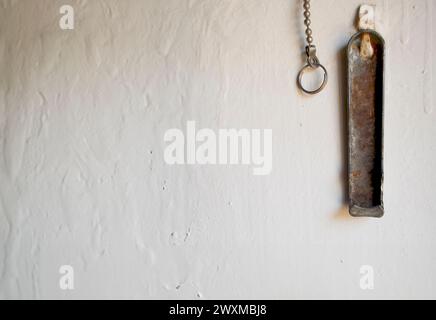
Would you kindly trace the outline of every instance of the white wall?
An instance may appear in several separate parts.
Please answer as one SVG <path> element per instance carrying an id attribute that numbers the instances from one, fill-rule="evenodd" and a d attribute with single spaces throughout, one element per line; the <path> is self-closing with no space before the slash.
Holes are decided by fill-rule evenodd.
<path id="1" fill-rule="evenodd" d="M 436 298 L 436 149 L 434 55 L 436 1 L 426 0 L 392 0 L 366 1 L 377 5 L 377 27 L 388 43 L 386 124 L 385 131 L 385 217 L 380 220 L 350 218 L 346 206 L 344 118 L 344 60 L 341 52 L 355 30 L 353 24 L 361 0 L 312 1 L 314 35 L 320 58 L 330 72 L 330 82 L 324 93 L 310 99 L 296 92 L 295 77 L 302 64 L 303 36 L 300 1 L 282 0 L 62 0 L 1 0 L 0 17 L 0 298 L 407 298 Z M 249 166 L 168 166 L 163 162 L 164 131 L 174 127 L 183 128 L 188 120 L 195 120 L 200 127 L 273 129 L 273 173 L 265 177 L 253 176 Z M 71 3 L 76 13 L 75 29 L 68 31 L 59 29 L 59 7 Z M 60 265 L 74 266 L 75 290 L 65 292 L 59 288 Z M 360 266 L 371 265 L 375 270 L 374 290 L 360 290 Z"/>

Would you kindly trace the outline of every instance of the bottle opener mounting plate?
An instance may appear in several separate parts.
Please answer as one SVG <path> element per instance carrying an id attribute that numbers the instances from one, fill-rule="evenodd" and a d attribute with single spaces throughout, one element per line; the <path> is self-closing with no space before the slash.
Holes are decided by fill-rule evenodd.
<path id="1" fill-rule="evenodd" d="M 357 217 L 382 217 L 384 213 L 383 196 L 383 128 L 384 106 L 384 72 L 385 46 L 383 38 L 376 32 L 372 30 L 362 30 L 352 37 L 347 48 L 348 70 L 348 98 L 349 160 L 349 189 L 350 215 Z"/>

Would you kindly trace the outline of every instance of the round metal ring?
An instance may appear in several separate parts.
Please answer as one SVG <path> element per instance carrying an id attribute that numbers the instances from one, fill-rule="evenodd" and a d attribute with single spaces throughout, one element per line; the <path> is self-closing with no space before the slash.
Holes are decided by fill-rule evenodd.
<path id="1" fill-rule="evenodd" d="M 297 82 L 300 89 L 307 94 L 313 95 L 318 93 L 322 91 L 325 87 L 327 85 L 328 79 L 328 73 L 325 67 L 318 63 L 316 65 L 306 64 L 301 70 L 298 75 L 298 79 Z M 302 83 L 302 80 L 303 76 L 307 69 L 311 68 L 309 69 L 315 69 L 320 68 L 322 69 L 324 73 L 324 77 L 323 81 L 321 85 L 318 89 L 314 90 L 309 90 L 305 89 Z"/>

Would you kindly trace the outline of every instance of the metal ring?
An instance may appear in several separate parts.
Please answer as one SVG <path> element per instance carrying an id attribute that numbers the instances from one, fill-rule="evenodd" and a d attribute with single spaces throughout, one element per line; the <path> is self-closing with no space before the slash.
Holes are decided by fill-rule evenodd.
<path id="1" fill-rule="evenodd" d="M 328 79 L 328 73 L 325 67 L 319 63 L 315 64 L 317 65 L 308 64 L 303 67 L 299 73 L 297 82 L 300 89 L 307 94 L 313 95 L 318 93 L 322 91 L 325 87 L 327 85 Z M 305 72 L 305 71 L 310 68 L 311 69 L 315 69 L 320 68 L 322 69 L 324 73 L 324 77 L 323 81 L 321 85 L 318 89 L 312 91 L 310 90 L 305 89 L 302 83 L 302 79 Z"/>

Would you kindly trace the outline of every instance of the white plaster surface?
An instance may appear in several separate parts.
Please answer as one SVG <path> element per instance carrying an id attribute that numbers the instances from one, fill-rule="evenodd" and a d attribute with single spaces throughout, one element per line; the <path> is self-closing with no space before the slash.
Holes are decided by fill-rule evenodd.
<path id="1" fill-rule="evenodd" d="M 436 127 L 434 67 L 436 26 L 432 23 L 436 0 L 392 0 L 366 1 L 376 6 L 376 27 L 387 40 L 385 147 L 385 217 L 380 220 L 354 219 L 347 215 L 345 174 L 344 103 L 345 98 L 343 49 L 355 30 L 356 14 L 362 0 L 312 0 L 312 24 L 319 57 L 331 73 L 327 90 L 310 99 L 297 92 L 295 78 L 303 63 L 304 38 L 300 1 L 284 0 L 37 0 L 0 0 L 0 298 L 76 299 L 105 298 L 182 298 L 186 299 L 241 298 L 289 299 L 294 298 L 436 298 Z M 173 127 L 184 128 L 187 120 L 195 120 L 200 127 L 273 129 L 273 173 L 268 176 L 253 176 L 248 166 L 168 166 L 163 162 L 164 131 Z M 59 29 L 59 8 L 66 3 L 75 8 L 75 30 Z M 74 290 L 60 290 L 58 269 L 63 265 L 71 265 L 75 272 Z M 374 290 L 361 291 L 359 269 L 363 264 L 375 267 Z"/>

